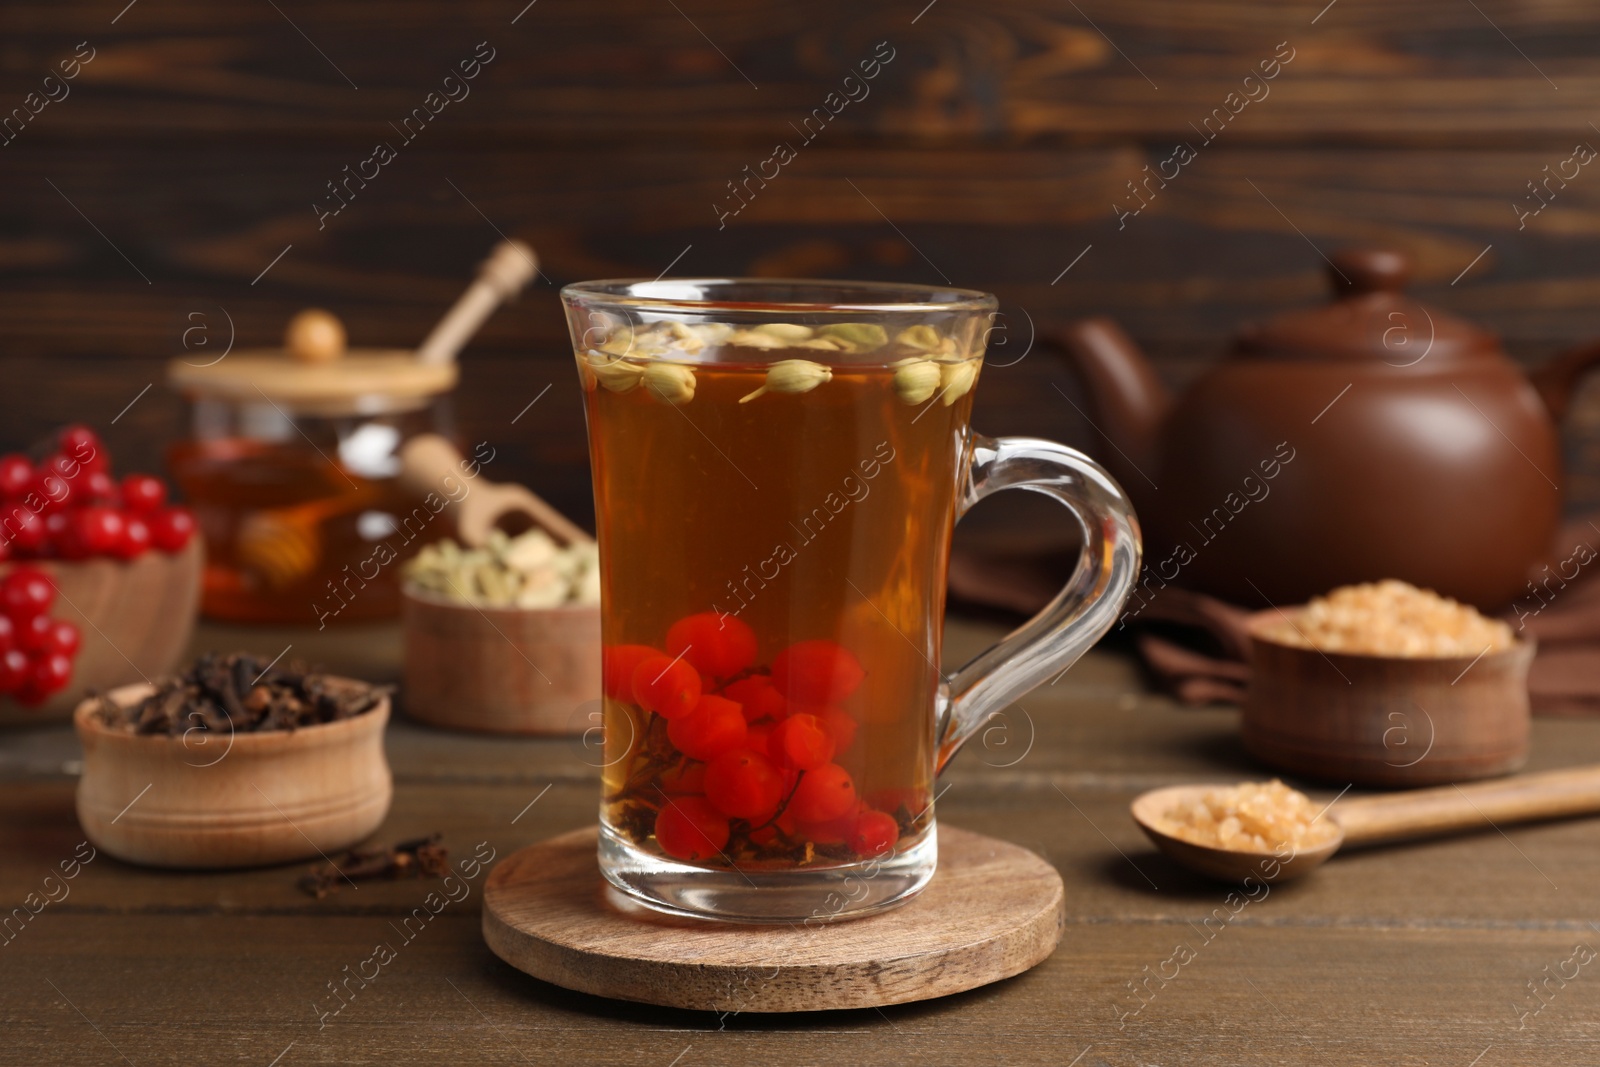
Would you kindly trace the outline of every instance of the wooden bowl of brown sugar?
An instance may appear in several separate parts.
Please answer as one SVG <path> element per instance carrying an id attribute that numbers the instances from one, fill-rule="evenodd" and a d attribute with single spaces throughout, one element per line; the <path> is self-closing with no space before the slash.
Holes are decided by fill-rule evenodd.
<path id="1" fill-rule="evenodd" d="M 368 837 L 386 817 L 392 797 L 392 779 L 382 743 L 391 704 L 387 692 L 354 679 L 261 670 L 264 664 L 232 658 L 200 686 L 193 682 L 209 662 L 205 657 L 181 679 L 122 687 L 78 705 L 73 723 L 85 751 L 76 811 L 86 834 L 95 847 L 130 863 L 161 867 L 216 869 L 285 863 L 338 852 Z M 190 693 L 174 695 L 171 685 L 188 678 Z M 220 700 L 194 700 L 197 688 Z"/>
<path id="2" fill-rule="evenodd" d="M 1531 725 L 1527 678 L 1535 650 L 1532 639 L 1516 639 L 1508 627 L 1467 607 L 1395 581 L 1342 588 L 1305 606 L 1261 611 L 1251 622 L 1250 681 L 1243 709 L 1242 740 L 1251 753 L 1272 767 L 1328 782 L 1390 788 L 1441 784 L 1503 775 L 1519 769 L 1527 759 Z"/>

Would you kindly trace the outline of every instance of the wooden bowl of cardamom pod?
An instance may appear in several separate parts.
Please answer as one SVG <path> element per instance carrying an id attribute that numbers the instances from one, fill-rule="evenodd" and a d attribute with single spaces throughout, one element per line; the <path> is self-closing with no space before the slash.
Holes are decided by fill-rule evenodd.
<path id="1" fill-rule="evenodd" d="M 601 642 L 597 554 L 592 541 L 575 539 L 564 544 L 537 528 L 515 537 L 494 530 L 482 548 L 468 548 L 449 541 L 429 545 L 407 565 L 402 590 L 404 652 L 402 706 L 407 717 L 432 726 L 469 732 L 532 735 L 582 734 L 598 724 L 601 692 Z"/>

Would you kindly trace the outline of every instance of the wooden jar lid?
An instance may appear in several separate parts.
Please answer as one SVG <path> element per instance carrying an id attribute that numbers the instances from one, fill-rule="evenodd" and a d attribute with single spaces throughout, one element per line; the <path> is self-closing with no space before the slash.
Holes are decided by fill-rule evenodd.
<path id="1" fill-rule="evenodd" d="M 238 351 L 210 364 L 200 364 L 178 357 L 168 364 L 168 384 L 193 399 L 208 398 L 245 402 L 265 400 L 292 409 L 326 414 L 361 413 L 413 409 L 454 388 L 459 377 L 455 361 L 424 363 L 412 351 L 395 349 L 358 349 L 345 352 L 343 326 L 330 314 L 313 309 L 299 313 L 289 324 L 285 347 Z"/>

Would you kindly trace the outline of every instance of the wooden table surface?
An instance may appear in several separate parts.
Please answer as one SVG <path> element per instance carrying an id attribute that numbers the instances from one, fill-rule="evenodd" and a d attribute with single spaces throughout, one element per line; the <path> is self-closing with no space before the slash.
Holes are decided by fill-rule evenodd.
<path id="1" fill-rule="evenodd" d="M 1031 972 L 996 985 L 932 1002 L 886 1009 L 789 1016 L 717 1016 L 605 1001 L 525 978 L 490 955 L 479 934 L 478 891 L 443 911 L 338 1012 L 328 984 L 355 970 L 429 892 L 422 881 L 365 883 L 316 902 L 296 888 L 300 866 L 219 874 L 153 872 L 98 856 L 0 950 L 0 1062 L 11 1064 L 631 1064 L 684 1067 L 712 1064 L 1363 1064 L 1502 1065 L 1600 1062 L 1600 823 L 1576 820 L 1340 857 L 1309 880 L 1245 899 L 1183 873 L 1152 851 L 1126 813 L 1137 791 L 1167 783 L 1261 776 L 1239 747 L 1233 710 L 1185 710 L 1148 692 L 1126 656 L 1100 650 L 975 739 L 944 778 L 940 819 L 1031 847 L 1057 866 L 1067 886 L 1066 933 L 1055 956 Z M 485 842 L 499 855 L 595 819 L 596 777 L 575 742 L 491 739 L 439 733 L 399 721 L 389 729 L 396 802 L 377 839 L 385 842 L 438 831 L 458 858 Z M 0 734 L 0 900 L 8 909 L 41 886 L 83 839 L 72 812 L 77 745 L 63 726 Z M 207 628 L 196 644 L 291 653 L 334 668 L 393 676 L 396 634 L 382 627 L 328 636 Z M 1537 721 L 1533 769 L 1600 761 L 1600 722 Z M 947 658 L 959 660 L 999 632 L 991 625 L 952 623 Z"/>

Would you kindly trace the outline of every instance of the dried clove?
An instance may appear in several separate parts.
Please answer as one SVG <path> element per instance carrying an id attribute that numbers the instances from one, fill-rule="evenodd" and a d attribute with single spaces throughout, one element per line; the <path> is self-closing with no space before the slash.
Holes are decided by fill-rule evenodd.
<path id="1" fill-rule="evenodd" d="M 186 673 L 159 681 L 154 692 L 132 705 L 120 706 L 103 695 L 99 696 L 97 712 L 105 726 L 145 735 L 184 736 L 194 728 L 222 733 L 286 730 L 351 718 L 376 708 L 388 688 L 358 684 L 308 672 L 298 666 L 279 666 L 247 653 L 209 653 L 199 658 Z"/>
<path id="2" fill-rule="evenodd" d="M 298 885 L 305 892 L 319 900 L 347 883 L 384 878 L 392 880 L 409 877 L 442 877 L 450 872 L 447 848 L 441 843 L 442 835 L 435 833 L 426 837 L 399 842 L 388 848 L 353 848 L 337 861 L 313 866 L 299 880 Z"/>

